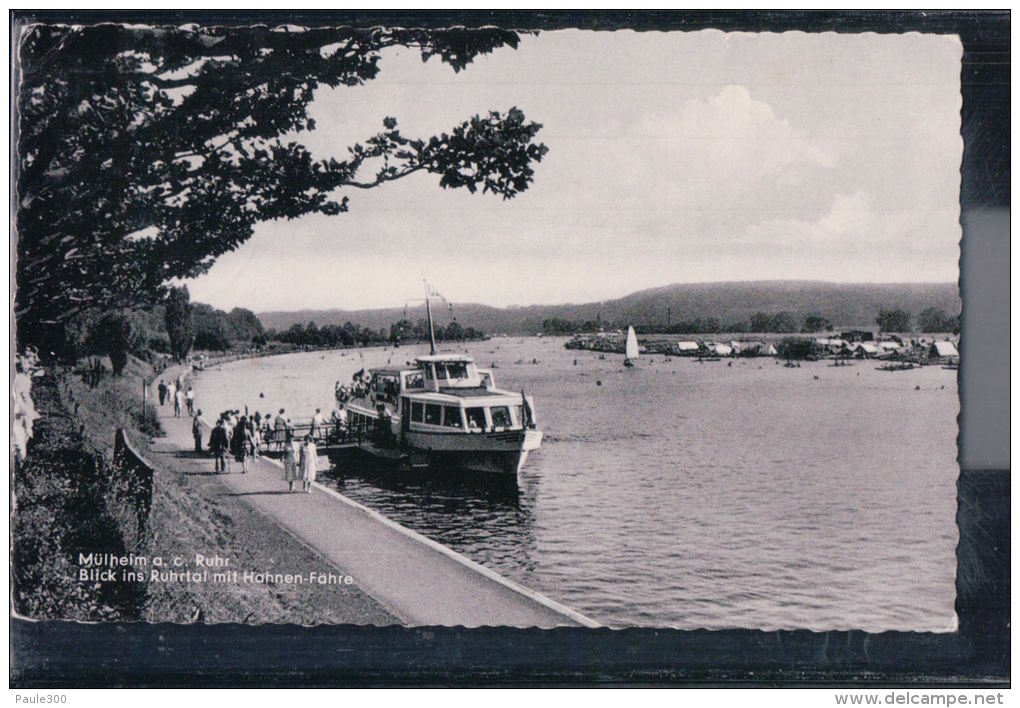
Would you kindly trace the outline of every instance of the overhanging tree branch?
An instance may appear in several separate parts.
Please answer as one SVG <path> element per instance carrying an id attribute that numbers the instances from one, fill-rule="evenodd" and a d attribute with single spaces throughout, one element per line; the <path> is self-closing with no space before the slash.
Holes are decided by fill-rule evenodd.
<path id="1" fill-rule="evenodd" d="M 385 118 L 382 132 L 350 148 L 345 159 L 315 160 L 299 142 L 282 140 L 315 127 L 306 112 L 318 88 L 360 85 L 378 76 L 380 52 L 393 45 L 415 48 L 425 61 L 433 56 L 460 72 L 478 55 L 518 44 L 518 34 L 501 30 L 431 30 L 323 28 L 287 33 L 268 28 L 144 28 L 103 25 L 80 27 L 36 25 L 18 43 L 23 70 L 15 92 L 20 121 L 16 175 L 18 258 L 16 307 L 20 343 L 49 336 L 51 323 L 63 323 L 75 310 L 141 304 L 161 298 L 168 280 L 202 273 L 218 257 L 247 241 L 259 221 L 317 213 L 339 215 L 349 208 L 344 189 L 372 189 L 418 172 L 438 175 L 440 186 L 492 193 L 508 200 L 528 187 L 547 148 L 534 140 L 540 128 L 517 109 L 475 117 L 441 134 L 420 140 L 403 137 L 394 118 Z M 156 234 L 138 239 L 136 232 L 152 226 Z"/>

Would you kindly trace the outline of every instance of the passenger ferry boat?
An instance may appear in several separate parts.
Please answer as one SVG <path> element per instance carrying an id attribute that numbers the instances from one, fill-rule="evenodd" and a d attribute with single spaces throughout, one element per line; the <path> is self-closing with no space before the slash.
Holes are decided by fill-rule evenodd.
<path id="1" fill-rule="evenodd" d="M 526 461 L 529 452 L 541 446 L 542 433 L 536 426 L 533 399 L 525 394 L 497 388 L 491 370 L 479 369 L 468 354 L 437 353 L 430 303 L 425 297 L 431 347 L 431 354 L 417 357 L 413 366 L 371 369 L 363 380 L 360 393 L 345 403 L 349 435 L 355 435 L 368 441 L 360 448 L 381 458 L 398 459 L 403 457 L 414 467 L 445 470 L 455 469 L 516 476 Z"/>

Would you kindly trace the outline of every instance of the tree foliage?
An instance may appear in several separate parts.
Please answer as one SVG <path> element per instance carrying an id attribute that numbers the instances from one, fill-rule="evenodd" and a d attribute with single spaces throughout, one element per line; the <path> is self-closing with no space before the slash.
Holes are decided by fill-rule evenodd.
<path id="1" fill-rule="evenodd" d="M 235 308 L 228 313 L 205 304 L 197 303 L 193 307 L 193 315 L 195 335 L 194 340 L 194 348 L 211 351 L 226 351 L 236 345 L 257 346 L 265 343 L 266 333 L 261 323 L 252 311 L 242 308 Z"/>
<path id="2" fill-rule="evenodd" d="M 768 332 L 775 333 L 785 333 L 796 332 L 798 328 L 797 321 L 793 314 L 787 311 L 783 311 L 775 314 L 769 314 L 761 312 L 756 312 L 751 318 L 749 324 L 749 331 L 753 332 L 762 333 Z"/>
<path id="3" fill-rule="evenodd" d="M 919 331 L 928 333 L 959 332 L 959 318 L 947 316 L 944 311 L 934 307 L 928 307 L 921 311 L 917 317 L 917 324 Z"/>
<path id="4" fill-rule="evenodd" d="M 876 321 L 881 331 L 886 332 L 910 332 L 911 314 L 899 308 L 894 309 L 892 308 L 886 309 L 884 308 L 879 311 Z"/>
<path id="5" fill-rule="evenodd" d="M 831 330 L 833 329 L 831 322 L 823 316 L 815 313 L 806 316 L 804 320 L 803 331 L 812 333 Z"/>
<path id="6" fill-rule="evenodd" d="M 756 312 L 750 319 L 749 327 L 751 332 L 758 332 L 763 333 L 769 331 L 770 317 L 768 314 L 761 312 Z"/>
<path id="7" fill-rule="evenodd" d="M 414 138 L 402 135 L 393 116 L 382 120 L 382 130 L 329 159 L 317 160 L 293 136 L 315 128 L 307 110 L 318 89 L 360 86 L 378 76 L 381 52 L 396 45 L 418 50 L 424 61 L 435 56 L 459 72 L 478 55 L 518 44 L 518 34 L 497 29 L 449 30 L 319 28 L 297 31 L 264 27 L 213 27 L 62 26 L 35 24 L 16 39 L 19 65 L 15 97 L 18 120 L 16 177 L 18 254 L 16 313 L 20 343 L 46 344 L 62 337 L 65 322 L 86 310 L 151 304 L 160 300 L 170 280 L 202 274 L 216 258 L 246 242 L 258 222 L 319 212 L 330 216 L 347 211 L 349 194 L 424 171 L 438 176 L 440 186 L 493 193 L 507 199 L 528 188 L 546 147 L 533 141 L 541 126 L 527 120 L 518 108 L 476 116 L 434 137 Z"/>
<path id="8" fill-rule="evenodd" d="M 183 361 L 189 352 L 194 338 L 194 334 L 190 296 L 186 285 L 178 288 L 171 288 L 168 296 L 164 314 L 166 329 L 169 340 L 172 357 L 177 361 Z"/>
<path id="9" fill-rule="evenodd" d="M 122 372 L 128 362 L 128 354 L 139 344 L 139 333 L 130 316 L 124 313 L 111 311 L 104 314 L 94 326 L 92 334 L 93 349 L 107 354 L 111 361 L 113 374 L 118 375 Z"/>

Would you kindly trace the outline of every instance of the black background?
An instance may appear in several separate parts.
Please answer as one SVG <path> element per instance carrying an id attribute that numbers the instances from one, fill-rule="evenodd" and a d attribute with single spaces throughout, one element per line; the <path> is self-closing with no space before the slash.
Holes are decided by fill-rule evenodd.
<path id="1" fill-rule="evenodd" d="M 542 630 L 260 625 L 89 624 L 11 620 L 11 687 L 163 686 L 536 685 L 622 685 L 665 684 L 842 686 L 927 685 L 1008 685 L 1010 673 L 1009 635 L 1010 603 L 1009 346 L 1010 65 L 1008 12 L 634 12 L 243 13 L 213 12 L 122 13 L 11 12 L 11 30 L 25 21 L 68 22 L 126 21 L 156 24 L 253 24 L 452 26 L 497 25 L 514 29 L 677 30 L 716 29 L 751 31 L 921 32 L 959 34 L 964 47 L 961 81 L 964 148 L 961 189 L 963 334 L 961 380 L 961 449 L 967 452 L 959 481 L 957 599 L 959 630 L 951 634 L 729 630 L 717 631 L 570 629 Z"/>

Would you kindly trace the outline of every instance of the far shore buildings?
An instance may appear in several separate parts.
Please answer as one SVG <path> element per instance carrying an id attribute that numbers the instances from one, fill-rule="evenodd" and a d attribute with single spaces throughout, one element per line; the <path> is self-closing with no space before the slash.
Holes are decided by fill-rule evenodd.
<path id="1" fill-rule="evenodd" d="M 876 333 L 866 330 L 850 330 L 828 337 L 805 334 L 775 334 L 722 341 L 707 337 L 690 336 L 676 340 L 667 334 L 642 335 L 642 350 L 672 356 L 697 358 L 774 357 L 797 359 L 880 359 L 918 363 L 959 364 L 959 352 L 955 341 L 949 338 L 913 337 L 888 333 Z M 623 353 L 625 336 L 622 331 L 576 334 L 565 346 L 570 349 Z"/>

